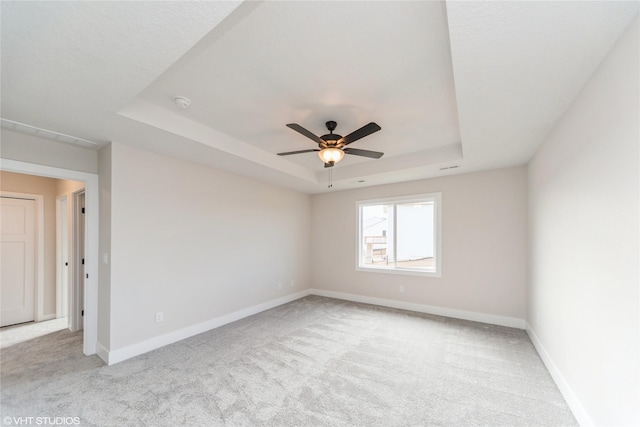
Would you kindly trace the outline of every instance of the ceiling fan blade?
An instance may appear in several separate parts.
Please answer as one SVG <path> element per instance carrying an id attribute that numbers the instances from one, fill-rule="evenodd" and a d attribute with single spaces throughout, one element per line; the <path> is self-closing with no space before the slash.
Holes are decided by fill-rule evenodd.
<path id="1" fill-rule="evenodd" d="M 277 153 L 277 155 L 282 156 L 297 154 L 311 152 L 317 152 L 321 150 L 317 149 L 306 149 L 308 150 L 293 151 L 289 152 Z"/>
<path id="2" fill-rule="evenodd" d="M 301 126 L 297 124 L 293 123 L 285 125 L 288 127 L 307 137 L 317 143 L 320 144 L 324 142 L 321 138 L 317 136 Z"/>
<path id="3" fill-rule="evenodd" d="M 343 151 L 347 154 L 361 156 L 365 157 L 378 159 L 382 157 L 384 153 L 374 151 L 357 149 L 353 148 L 344 148 Z"/>
<path id="4" fill-rule="evenodd" d="M 342 143 L 346 146 L 362 138 L 380 130 L 382 130 L 380 126 L 373 122 L 370 123 L 351 133 L 338 140 L 338 143 Z"/>

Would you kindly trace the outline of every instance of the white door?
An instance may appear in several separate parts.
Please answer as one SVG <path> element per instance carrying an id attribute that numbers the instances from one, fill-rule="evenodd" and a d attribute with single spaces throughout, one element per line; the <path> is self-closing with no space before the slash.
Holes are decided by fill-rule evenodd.
<path id="1" fill-rule="evenodd" d="M 35 320 L 35 200 L 20 199 L 1 197 L 0 202 L 0 231 L 1 237 L 0 260 L 0 288 L 1 292 L 0 313 L 0 326 L 6 326 Z"/>

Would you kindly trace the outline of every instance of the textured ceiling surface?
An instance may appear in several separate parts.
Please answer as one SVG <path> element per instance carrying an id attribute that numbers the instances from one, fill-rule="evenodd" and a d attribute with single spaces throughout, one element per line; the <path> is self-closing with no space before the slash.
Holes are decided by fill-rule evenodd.
<path id="1" fill-rule="evenodd" d="M 385 152 L 380 161 L 349 155 L 333 168 L 334 190 L 401 181 L 526 163 L 637 13 L 639 2 L 178 2 L 52 2 L 1 2 L 2 118 L 101 143 L 116 141 L 194 161 L 310 193 L 326 191 L 326 171 L 314 152 L 281 158 L 276 152 L 314 148 L 313 142 L 284 126 L 295 121 L 318 135 L 326 133 L 324 121 L 338 121 L 337 133 L 344 135 L 375 120 L 383 130 L 354 143 L 353 147 Z M 183 111 L 172 102 L 176 94 L 191 98 L 191 106 Z"/>
<path id="2" fill-rule="evenodd" d="M 99 142 L 107 142 L 114 139 L 110 126 L 116 113 L 205 35 L 237 6 L 240 2 L 86 2 L 80 1 L 22 2 L 4 1 L 0 3 L 1 19 L 2 117 L 7 119 Z"/>

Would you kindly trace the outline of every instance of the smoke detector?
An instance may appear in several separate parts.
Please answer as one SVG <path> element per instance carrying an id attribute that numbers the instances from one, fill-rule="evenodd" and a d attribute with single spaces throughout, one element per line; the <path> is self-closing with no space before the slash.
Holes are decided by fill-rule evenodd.
<path id="1" fill-rule="evenodd" d="M 188 98 L 183 96 L 175 96 L 173 99 L 175 103 L 179 108 L 184 109 L 188 108 L 190 106 L 191 102 L 192 101 Z"/>

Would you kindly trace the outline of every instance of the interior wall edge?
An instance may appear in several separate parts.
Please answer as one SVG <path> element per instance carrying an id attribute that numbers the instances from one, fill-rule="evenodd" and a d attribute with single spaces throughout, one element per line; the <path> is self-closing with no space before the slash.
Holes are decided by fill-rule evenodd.
<path id="1" fill-rule="evenodd" d="M 96 345 L 96 355 L 107 364 L 108 364 L 109 358 L 109 352 L 99 341 Z"/>
<path id="2" fill-rule="evenodd" d="M 590 427 L 595 425 L 576 396 L 550 355 L 547 351 L 531 326 L 528 321 L 526 324 L 526 331 L 537 352 L 554 381 L 577 420 L 581 427 Z"/>

